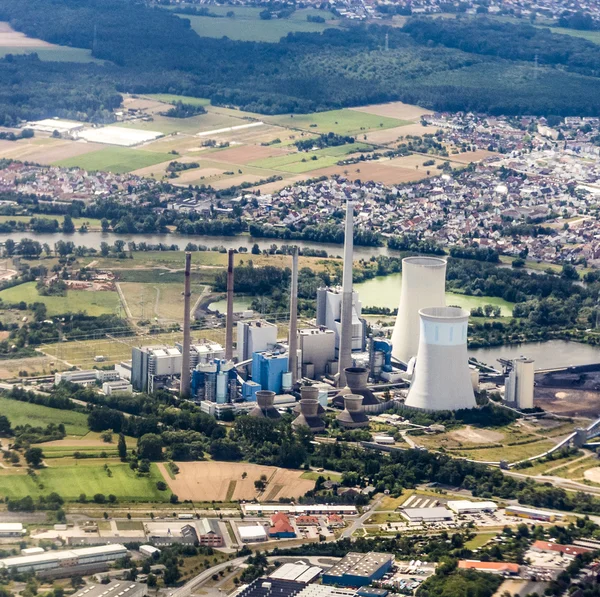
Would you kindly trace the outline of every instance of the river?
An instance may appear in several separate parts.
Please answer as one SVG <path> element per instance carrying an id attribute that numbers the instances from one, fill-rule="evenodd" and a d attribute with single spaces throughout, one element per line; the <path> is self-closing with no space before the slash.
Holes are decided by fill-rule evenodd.
<path id="1" fill-rule="evenodd" d="M 580 343 L 561 340 L 551 340 L 546 342 L 535 342 L 469 350 L 469 356 L 473 357 L 482 362 L 499 369 L 498 358 L 511 359 L 516 358 L 522 355 L 535 360 L 535 370 L 578 365 L 582 365 L 600 363 L 600 348 Z"/>

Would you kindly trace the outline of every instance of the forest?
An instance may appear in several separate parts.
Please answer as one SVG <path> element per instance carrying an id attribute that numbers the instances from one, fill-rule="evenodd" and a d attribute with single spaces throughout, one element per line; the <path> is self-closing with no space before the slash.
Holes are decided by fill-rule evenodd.
<path id="1" fill-rule="evenodd" d="M 111 111 L 120 104 L 122 92 L 140 93 L 163 92 L 209 98 L 214 105 L 239 105 L 244 110 L 269 114 L 292 112 L 300 113 L 365 104 L 399 100 L 433 109 L 485 111 L 494 114 L 599 115 L 598 45 L 584 40 L 522 25 L 479 22 L 410 20 L 403 29 L 374 25 L 360 25 L 314 33 L 289 34 L 277 43 L 246 42 L 198 37 L 187 18 L 179 18 L 169 11 L 123 0 L 2 0 L 0 20 L 8 20 L 15 29 L 53 43 L 90 49 L 100 63 L 82 64 L 41 62 L 36 56 L 8 56 L 0 62 L 0 79 L 11 83 L 0 88 L 0 124 L 10 125 L 24 119 L 58 116 L 105 122 L 112 120 Z M 534 66 L 532 53 L 539 47 L 539 68 Z M 389 37 L 389 51 L 383 50 L 386 33 Z"/>

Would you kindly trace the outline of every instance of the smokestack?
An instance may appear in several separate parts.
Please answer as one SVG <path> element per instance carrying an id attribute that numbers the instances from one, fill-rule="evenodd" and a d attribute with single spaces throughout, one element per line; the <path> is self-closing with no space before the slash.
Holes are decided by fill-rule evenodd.
<path id="1" fill-rule="evenodd" d="M 289 344 L 289 350 L 288 361 L 292 379 L 292 386 L 297 382 L 297 306 L 298 284 L 298 249 L 294 246 L 292 254 L 292 266 L 290 296 L 290 307 Z"/>
<path id="2" fill-rule="evenodd" d="M 191 253 L 187 252 L 185 256 L 184 300 L 183 346 L 182 363 L 180 386 L 180 393 L 181 397 L 190 397 L 190 384 L 191 380 L 190 365 L 190 322 L 191 276 Z"/>
<path id="3" fill-rule="evenodd" d="M 353 282 L 352 278 L 353 272 L 353 216 L 354 202 L 348 201 L 346 205 L 345 235 L 343 269 L 341 316 L 340 336 L 339 345 L 339 370 L 338 387 L 345 387 L 346 383 L 346 376 L 345 369 L 352 366 L 352 306 Z"/>
<path id="4" fill-rule="evenodd" d="M 233 307 L 234 285 L 234 252 L 231 248 L 228 253 L 227 286 L 227 298 L 226 321 L 225 355 L 225 360 L 231 360 L 233 356 Z"/>

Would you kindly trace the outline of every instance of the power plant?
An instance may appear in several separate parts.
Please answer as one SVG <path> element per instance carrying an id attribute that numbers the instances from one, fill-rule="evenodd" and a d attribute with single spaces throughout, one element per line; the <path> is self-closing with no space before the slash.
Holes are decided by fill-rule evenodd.
<path id="1" fill-rule="evenodd" d="M 325 430 L 325 423 L 319 415 L 322 410 L 318 400 L 318 389 L 312 386 L 305 386 L 300 389 L 301 395 L 301 399 L 299 404 L 300 408 L 300 413 L 292 423 L 293 428 L 308 427 L 314 434 Z"/>
<path id="2" fill-rule="evenodd" d="M 476 403 L 471 380 L 471 375 L 468 364 L 467 345 L 467 333 L 469 313 L 462 308 L 454 307 L 430 307 L 419 310 L 420 324 L 420 338 L 411 385 L 405 405 L 429 411 L 444 410 L 455 410 L 475 407 Z"/>
<path id="3" fill-rule="evenodd" d="M 249 416 L 260 418 L 264 418 L 276 420 L 282 417 L 279 412 L 274 406 L 275 392 L 261 390 L 256 393 L 257 406 L 249 412 Z"/>
<path id="4" fill-rule="evenodd" d="M 393 348 L 392 357 L 404 363 L 408 363 L 410 359 L 416 355 L 419 345 L 420 322 L 419 317 L 419 310 L 429 307 L 445 307 L 445 290 L 446 260 L 439 258 L 417 256 L 402 259 L 402 284 L 398 311 L 391 339 Z"/>

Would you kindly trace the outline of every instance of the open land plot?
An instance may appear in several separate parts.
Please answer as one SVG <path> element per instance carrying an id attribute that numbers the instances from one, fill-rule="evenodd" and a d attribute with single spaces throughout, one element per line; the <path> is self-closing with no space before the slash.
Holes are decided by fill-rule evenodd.
<path id="1" fill-rule="evenodd" d="M 509 462 L 515 462 L 541 454 L 547 451 L 555 445 L 553 441 L 542 440 L 535 442 L 511 446 L 502 446 L 498 447 L 467 450 L 462 449 L 452 450 L 452 454 L 475 460 L 487 462 L 498 462 L 505 459 Z"/>
<path id="2" fill-rule="evenodd" d="M 306 179 L 306 176 L 300 175 L 290 177 L 276 181 L 259 185 L 248 190 L 255 192 L 259 191 L 263 194 L 269 194 L 274 193 L 286 187 L 302 181 Z"/>
<path id="3" fill-rule="evenodd" d="M 40 356 L 38 357 L 31 357 L 15 359 L 4 359 L 0 360 L 0 379 L 7 380 L 7 379 L 16 378 L 21 371 L 26 371 L 30 375 L 48 375 L 53 371 L 57 370 L 62 371 L 68 367 L 60 362 L 56 362 L 53 358 L 46 356 Z"/>
<path id="4" fill-rule="evenodd" d="M 215 159 L 234 164 L 245 164 L 271 158 L 288 155 L 290 150 L 283 149 L 276 146 L 238 146 L 221 150 L 210 155 Z"/>
<path id="5" fill-rule="evenodd" d="M 110 147 L 82 155 L 54 162 L 54 165 L 65 167 L 78 167 L 90 171 L 108 171 L 119 174 L 133 171 L 151 165 L 169 161 L 173 158 L 168 154 L 157 153 L 143 150 L 120 147 Z"/>
<path id="6" fill-rule="evenodd" d="M 497 536 L 498 532 L 485 532 L 481 533 L 477 533 L 474 538 L 469 540 L 465 545 L 466 549 L 474 550 L 482 547 L 485 545 L 495 537 Z"/>
<path id="7" fill-rule="evenodd" d="M 247 182 L 251 184 L 255 184 L 268 177 L 268 175 L 261 176 L 254 174 L 249 174 L 247 175 L 243 175 L 225 178 L 214 182 L 211 182 L 211 186 L 217 190 L 221 189 L 225 189 L 233 186 L 237 186 L 244 182 Z"/>
<path id="8" fill-rule="evenodd" d="M 78 228 L 84 225 L 88 227 L 88 229 L 95 229 L 93 228 L 101 229 L 101 220 L 94 218 L 72 218 L 73 223 L 76 228 Z M 11 221 L 13 221 L 29 223 L 33 216 L 10 216 L 2 215 L 0 218 L 0 223 Z M 51 220 L 55 220 L 60 224 L 62 224 L 65 216 L 61 215 L 49 214 L 51 215 L 43 215 L 38 217 L 45 217 Z"/>
<path id="9" fill-rule="evenodd" d="M 571 29 L 569 28 L 551 27 L 551 31 L 554 33 L 572 36 L 576 37 L 580 37 L 597 44 L 600 44 L 600 31 L 590 31 Z"/>
<path id="10" fill-rule="evenodd" d="M 461 163 L 463 164 L 467 164 L 475 162 L 479 162 L 489 158 L 500 157 L 498 153 L 480 149 L 473 152 L 467 152 L 456 154 L 452 154 L 449 156 L 448 161 Z"/>
<path id="11" fill-rule="evenodd" d="M 113 443 L 107 443 L 100 437 L 100 433 L 90 431 L 82 436 L 68 436 L 60 440 L 56 440 L 39 444 L 43 448 L 45 452 L 72 450 L 77 450 L 83 448 L 100 448 L 108 450 L 117 448 L 117 434 L 113 434 Z M 129 447 L 133 447 L 137 444 L 137 439 L 132 437 L 126 436 L 126 442 Z"/>
<path id="12" fill-rule="evenodd" d="M 177 464 L 181 470 L 174 481 L 163 471 L 163 475 L 167 481 L 172 492 L 178 495 L 180 499 L 189 499 L 195 501 L 225 501 L 228 495 L 231 481 L 235 481 L 235 488 L 230 499 L 236 500 L 267 499 L 276 501 L 281 497 L 298 498 L 314 488 L 315 481 L 308 479 L 301 479 L 303 471 L 283 469 L 246 463 L 200 462 L 182 462 Z M 259 479 L 262 475 L 266 475 L 268 480 L 267 489 L 260 498 L 253 482 Z M 281 488 L 272 496 L 268 495 L 278 486 Z M 245 479 L 241 477 L 246 473 Z M 164 465 L 158 465 L 164 469 Z"/>
<path id="13" fill-rule="evenodd" d="M 0 411 L 3 415 L 7 416 L 13 427 L 27 424 L 44 427 L 51 423 L 57 424 L 64 423 L 67 434 L 83 436 L 88 432 L 87 417 L 85 414 L 77 412 L 51 408 L 45 406 L 14 400 L 8 398 L 0 397 Z"/>
<path id="14" fill-rule="evenodd" d="M 49 316 L 53 316 L 68 313 L 86 312 L 90 316 L 115 313 L 119 302 L 118 293 L 110 291 L 100 291 L 66 290 L 66 296 L 40 296 L 37 290 L 35 282 L 29 282 L 0 291 L 0 298 L 6 303 L 18 303 L 22 301 L 28 304 L 40 301 L 46 305 Z"/>
<path id="15" fill-rule="evenodd" d="M 131 173 L 135 174 L 139 176 L 159 178 L 167 175 L 167 169 L 170 164 L 175 161 L 182 164 L 199 163 L 197 158 L 190 156 L 172 156 L 170 160 L 162 163 L 155 164 L 138 169 Z M 189 170 L 181 171 L 180 176 L 193 173 L 197 176 L 200 168 L 194 168 Z M 175 182 L 180 179 L 173 179 L 173 182 Z"/>
<path id="16" fill-rule="evenodd" d="M 87 142 L 58 139 L 32 138 L 34 139 L 22 139 L 14 142 L 8 141 L 0 141 L 0 157 L 29 161 L 45 165 L 49 165 L 60 160 L 72 158 L 102 149 L 102 145 Z"/>
<path id="17" fill-rule="evenodd" d="M 426 171 L 391 166 L 388 159 L 387 161 L 362 162 L 358 164 L 354 164 L 341 166 L 333 166 L 313 171 L 311 176 L 344 176 L 351 180 L 368 180 L 392 185 L 421 180 L 427 178 Z M 435 175 L 439 172 L 436 170 Z"/>
<path id="18" fill-rule="evenodd" d="M 152 130 L 159 131 L 164 134 L 171 134 L 179 132 L 193 134 L 223 128 L 235 126 L 246 123 L 241 114 L 235 116 L 221 113 L 209 107 L 206 113 L 187 118 L 171 118 L 159 115 L 155 115 L 152 120 L 148 121 L 138 120 L 122 124 L 122 126 L 143 130 Z M 168 104 L 164 107 L 168 110 Z"/>
<path id="19" fill-rule="evenodd" d="M 391 144 L 399 140 L 400 137 L 405 137 L 409 135 L 416 136 L 422 136 L 427 133 L 432 133 L 436 131 L 431 127 L 426 127 L 420 124 L 413 124 L 415 123 L 402 126 L 380 130 L 371 130 L 365 134 L 363 140 L 366 142 L 379 145 L 386 145 Z"/>
<path id="20" fill-rule="evenodd" d="M 363 134 L 370 130 L 393 128 L 412 123 L 411 121 L 370 114 L 349 109 L 343 109 L 309 114 L 281 115 L 263 118 L 268 122 L 289 128 L 305 130 L 314 133 L 325 133 L 332 132 L 343 135 Z"/>
<path id="21" fill-rule="evenodd" d="M 413 155 L 404 156 L 391 159 L 388 162 L 390 166 L 420 170 L 423 172 L 434 170 L 436 166 L 448 160 L 426 156 L 428 157 L 418 154 L 411 154 Z M 427 161 L 432 161 L 435 163 L 428 166 L 422 165 Z"/>
<path id="22" fill-rule="evenodd" d="M 183 96 L 172 94 L 147 94 L 144 96 L 158 102 L 172 104 L 179 102 L 195 106 L 210 106 L 210 99 L 206 98 L 200 98 L 189 96 Z"/>
<path id="23" fill-rule="evenodd" d="M 403 120 L 417 121 L 423 116 L 433 112 L 415 105 L 406 104 L 402 102 L 389 102 L 391 103 L 369 105 L 353 108 L 350 110 L 381 116 Z"/>
<path id="24" fill-rule="evenodd" d="M 167 501 L 170 496 L 169 491 L 161 492 L 156 488 L 157 481 L 162 481 L 163 477 L 155 464 L 152 464 L 149 476 L 137 477 L 127 464 L 112 461 L 109 465 L 111 477 L 104 468 L 104 461 L 100 460 L 85 466 L 77 462 L 68 466 L 53 467 L 37 470 L 35 479 L 23 471 L 14 471 L 10 469 L 0 469 L 0 495 L 11 498 L 19 498 L 30 495 L 34 498 L 52 492 L 56 492 L 66 499 L 72 501 L 77 499 L 83 493 L 90 497 L 97 493 L 106 495 L 113 494 L 121 501 Z"/>
<path id="25" fill-rule="evenodd" d="M 568 388 L 564 389 L 550 388 L 537 386 L 535 389 L 534 400 L 534 405 L 553 413 L 570 416 L 575 416 L 597 418 L 598 410 L 598 392 Z"/>
<path id="26" fill-rule="evenodd" d="M 192 27 L 200 36 L 217 38 L 226 37 L 235 40 L 245 41 L 276 42 L 291 32 L 320 32 L 327 28 L 331 28 L 334 23 L 315 23 L 306 21 L 308 14 L 319 13 L 331 18 L 331 14 L 324 11 L 295 11 L 300 14 L 295 18 L 263 20 L 259 15 L 261 9 L 257 7 L 252 13 L 247 9 L 252 7 L 224 6 L 235 13 L 235 17 L 220 18 L 196 16 L 183 14 L 178 16 L 189 19 Z M 211 11 L 217 7 L 210 6 Z M 247 8 L 241 11 L 240 8 Z"/>

